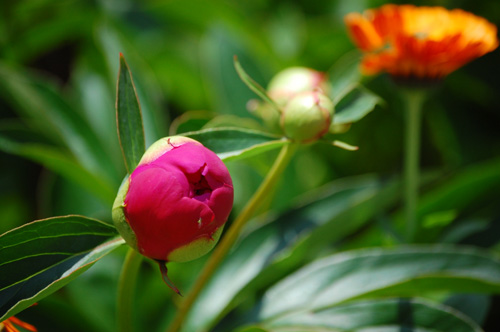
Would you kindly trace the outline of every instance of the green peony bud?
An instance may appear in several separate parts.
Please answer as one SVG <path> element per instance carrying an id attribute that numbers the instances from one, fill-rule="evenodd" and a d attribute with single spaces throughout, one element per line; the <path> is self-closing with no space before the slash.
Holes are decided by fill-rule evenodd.
<path id="1" fill-rule="evenodd" d="M 307 91 L 316 90 L 326 93 L 328 90 L 328 83 L 326 79 L 326 75 L 324 73 L 305 67 L 290 67 L 276 74 L 269 83 L 267 90 L 269 96 L 281 107 L 285 106 L 289 100 L 299 93 Z"/>
<path id="2" fill-rule="evenodd" d="M 318 139 L 327 133 L 333 117 L 334 111 L 334 106 L 332 101 L 324 94 L 321 91 L 315 90 L 300 93 L 296 95 L 285 105 L 281 118 L 281 126 L 286 136 L 297 141 L 307 143 Z"/>

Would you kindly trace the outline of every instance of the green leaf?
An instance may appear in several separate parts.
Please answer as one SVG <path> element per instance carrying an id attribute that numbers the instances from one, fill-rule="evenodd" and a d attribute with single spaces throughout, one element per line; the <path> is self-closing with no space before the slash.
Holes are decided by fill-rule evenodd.
<path id="1" fill-rule="evenodd" d="M 339 60 L 337 60 L 328 72 L 328 76 L 330 80 L 331 90 L 331 96 L 335 105 L 358 85 L 362 77 L 359 68 L 359 66 L 361 55 L 359 51 L 355 50 L 342 56 Z"/>
<path id="2" fill-rule="evenodd" d="M 172 122 L 169 131 L 169 135 L 182 135 L 183 133 L 211 128 L 215 128 L 236 127 L 240 129 L 265 130 L 265 129 L 257 120 L 250 118 L 244 118 L 229 114 L 218 115 L 214 112 L 204 111 L 186 111 Z"/>
<path id="3" fill-rule="evenodd" d="M 377 104 L 382 102 L 381 98 L 359 85 L 355 87 L 338 102 L 335 107 L 336 111 L 332 124 L 332 126 L 336 125 L 347 124 L 359 121 L 373 110 Z"/>
<path id="4" fill-rule="evenodd" d="M 116 193 L 111 184 L 91 173 L 80 165 L 77 161 L 73 159 L 66 153 L 55 148 L 45 145 L 33 143 L 17 143 L 5 138 L 0 135 L 0 150 L 26 158 L 41 164 L 48 169 L 58 174 L 79 185 L 105 202 L 111 204 L 113 203 Z"/>
<path id="5" fill-rule="evenodd" d="M 461 170 L 448 179 L 441 185 L 427 192 L 420 200 L 417 212 L 420 218 L 432 213 L 440 211 L 452 210 L 456 209 L 460 211 L 466 206 L 470 206 L 478 203 L 483 204 L 491 198 L 491 196 L 496 194 L 500 185 L 500 159 L 496 158 L 471 165 Z"/>
<path id="6" fill-rule="evenodd" d="M 120 143 L 126 167 L 130 174 L 135 169 L 145 151 L 145 139 L 141 111 L 131 72 L 122 54 L 120 54 L 120 68 L 118 76 L 117 89 L 116 109 L 117 115 L 117 124 Z"/>
<path id="7" fill-rule="evenodd" d="M 39 220 L 12 230 L 0 236 L 0 254 L 2 258 L 0 265 L 0 321 L 21 311 L 62 287 L 87 269 L 96 261 L 123 243 L 122 238 L 116 238 L 117 233 L 114 227 L 97 220 L 81 216 L 72 215 Z"/>
<path id="8" fill-rule="evenodd" d="M 261 328 L 262 327 L 249 326 L 251 327 L 245 327 L 237 330 L 236 332 L 271 332 L 270 330 Z"/>
<path id="9" fill-rule="evenodd" d="M 359 63 L 362 55 L 357 50 L 346 54 L 335 63 L 329 71 L 331 90 L 331 95 L 335 105 L 335 115 L 330 130 L 331 132 L 335 132 L 335 126 L 353 123 L 359 121 L 374 109 L 376 105 L 382 102 L 381 98 L 363 87 L 360 83 L 362 77 L 359 68 Z"/>
<path id="10" fill-rule="evenodd" d="M 492 204 L 491 197 L 495 197 L 500 189 L 500 158 L 494 158 L 485 161 L 469 165 L 460 169 L 455 170 L 452 174 L 440 173 L 423 173 L 421 186 L 429 188 L 429 184 L 436 183 L 435 187 L 424 192 L 419 201 L 417 212 L 419 220 L 423 220 L 427 215 L 442 211 L 456 210 L 458 215 L 471 215 L 472 224 L 467 226 L 462 224 L 464 220 L 458 220 L 445 231 L 451 234 L 431 234 L 429 229 L 419 232 L 416 240 L 428 242 L 433 239 L 437 242 L 456 242 L 475 232 L 481 231 L 488 227 L 489 218 L 481 217 L 475 217 L 470 212 L 475 211 L 482 216 L 482 210 Z M 379 228 L 374 228 L 352 239 L 347 245 L 346 249 L 358 248 L 369 243 L 373 245 L 381 245 L 384 237 L 384 231 Z M 395 228 L 402 230 L 405 224 L 403 209 L 398 209 L 394 214 L 393 219 Z M 483 237 L 480 245 L 485 245 L 485 238 Z M 494 237 L 495 231 L 489 233 Z"/>
<path id="11" fill-rule="evenodd" d="M 222 160 L 226 161 L 242 159 L 254 155 L 273 149 L 277 148 L 289 143 L 289 141 L 281 137 L 254 130 L 234 128 L 212 128 L 193 132 L 183 133 L 182 135 L 196 140 L 200 142 L 206 147 L 216 153 Z"/>
<path id="12" fill-rule="evenodd" d="M 362 331 L 413 331 L 446 332 L 450 331 L 457 332 L 481 332 L 481 328 L 469 318 L 460 312 L 450 307 L 424 300 L 392 299 L 382 299 L 384 300 L 366 301 L 353 303 L 322 310 L 297 312 L 279 318 L 264 325 L 267 330 L 274 331 L 326 331 Z"/>
<path id="13" fill-rule="evenodd" d="M 391 249 L 366 249 L 336 254 L 317 261 L 304 267 L 269 289 L 265 294 L 259 314 L 261 319 L 270 319 L 299 310 L 318 310 L 356 299 L 386 296 L 416 296 L 433 290 L 478 293 L 500 293 L 500 261 L 489 252 L 469 247 L 437 246 L 414 246 Z"/>
<path id="14" fill-rule="evenodd" d="M 268 129 L 256 120 L 252 118 L 244 118 L 229 114 L 222 114 L 224 115 L 219 115 L 215 117 L 209 121 L 204 125 L 202 129 L 217 128 L 232 127 L 236 127 L 242 129 L 247 129 L 261 131 L 265 131 Z"/>
<path id="15" fill-rule="evenodd" d="M 491 297 L 487 294 L 453 294 L 445 299 L 442 303 L 443 304 L 461 312 L 467 316 L 479 325 L 483 325 L 486 319 L 491 308 Z"/>

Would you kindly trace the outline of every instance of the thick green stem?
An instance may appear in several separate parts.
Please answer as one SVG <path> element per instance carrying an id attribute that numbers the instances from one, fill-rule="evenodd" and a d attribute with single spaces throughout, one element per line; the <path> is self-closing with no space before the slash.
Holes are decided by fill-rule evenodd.
<path id="1" fill-rule="evenodd" d="M 422 115 L 422 107 L 425 100 L 425 92 L 421 90 L 405 90 L 403 96 L 406 108 L 406 133 L 405 144 L 404 177 L 405 190 L 404 194 L 405 206 L 406 228 L 406 237 L 408 242 L 413 242 L 418 231 L 419 226 L 417 216 L 418 193 L 419 183 L 419 166 L 420 158 L 419 154 L 420 146 L 420 138 Z"/>
<path id="2" fill-rule="evenodd" d="M 262 202 L 264 202 L 266 195 L 273 191 L 271 190 L 276 184 L 287 165 L 297 146 L 296 144 L 290 143 L 283 147 L 275 162 L 267 175 L 257 190 L 223 237 L 214 250 L 197 280 L 185 299 L 181 304 L 173 321 L 168 330 L 170 332 L 175 332 L 179 330 L 185 318 L 198 296 L 217 268 L 227 254 L 238 237 L 242 229 L 246 223 L 254 214 Z"/>
<path id="3" fill-rule="evenodd" d="M 143 257 L 135 250 L 129 247 L 121 272 L 118 287 L 117 316 L 118 332 L 133 332 L 133 305 L 134 291 L 136 287 L 136 282 L 141 262 Z"/>

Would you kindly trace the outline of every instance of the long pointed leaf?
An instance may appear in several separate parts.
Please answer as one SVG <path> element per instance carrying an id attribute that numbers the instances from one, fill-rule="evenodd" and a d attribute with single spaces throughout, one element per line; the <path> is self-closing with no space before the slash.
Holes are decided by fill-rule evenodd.
<path id="1" fill-rule="evenodd" d="M 317 261 L 303 268 L 274 286 L 265 294 L 260 314 L 261 319 L 268 319 L 297 310 L 317 310 L 355 299 L 382 296 L 411 296 L 434 290 L 479 293 L 500 293 L 500 260 L 487 251 L 466 247 L 440 246 L 415 246 L 395 249 L 371 249 L 359 250 L 337 254 Z"/>
<path id="2" fill-rule="evenodd" d="M 120 53 L 120 67 L 117 84 L 117 93 L 116 106 L 118 134 L 126 167 L 129 173 L 133 171 L 139 162 L 145 150 L 145 139 L 141 111 L 139 102 L 133 80 L 132 75 L 123 55 Z"/>
<path id="3" fill-rule="evenodd" d="M 117 237 L 114 227 L 94 219 L 73 215 L 40 220 L 32 222 L 10 231 L 0 236 L 0 321 L 24 309 L 65 285 L 88 268 L 100 258 L 123 243 L 122 239 Z"/>
<path id="4" fill-rule="evenodd" d="M 372 329 L 376 331 L 417 331 L 446 332 L 450 331 L 457 332 L 481 332 L 481 328 L 469 318 L 452 308 L 439 304 L 424 300 L 389 299 L 366 301 L 343 305 L 323 310 L 315 311 L 297 312 L 280 318 L 264 326 L 272 331 L 294 331 L 299 328 L 303 330 L 311 331 L 328 329 L 326 331 L 366 331 Z"/>

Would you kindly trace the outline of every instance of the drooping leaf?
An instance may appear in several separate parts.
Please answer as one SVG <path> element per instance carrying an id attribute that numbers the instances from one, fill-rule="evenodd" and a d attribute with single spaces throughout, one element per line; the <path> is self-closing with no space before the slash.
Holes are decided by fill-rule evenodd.
<path id="1" fill-rule="evenodd" d="M 362 301 L 321 310 L 295 312 L 264 324 L 264 329 L 272 331 L 297 331 L 301 329 L 305 331 L 351 331 L 407 331 L 458 332 L 481 332 L 481 328 L 469 318 L 460 312 L 450 307 L 424 300 L 416 299 L 381 299 L 383 300 Z"/>
<path id="2" fill-rule="evenodd" d="M 309 264 L 275 285 L 266 292 L 259 315 L 259 319 L 271 319 L 298 310 L 318 310 L 355 299 L 383 296 L 417 296 L 430 291 L 449 291 L 479 293 L 500 293 L 500 260 L 489 252 L 469 247 L 437 246 L 415 246 L 392 249 L 366 249 L 336 254 Z"/>
<path id="3" fill-rule="evenodd" d="M 117 233 L 114 227 L 97 220 L 81 216 L 71 215 L 40 220 L 32 222 L 10 231 L 0 236 L 0 321 L 19 312 L 65 285 L 88 268 L 96 261 L 123 243 L 122 239 L 117 237 Z"/>
<path id="4" fill-rule="evenodd" d="M 140 106 L 130 70 L 122 54 L 120 54 L 120 68 L 118 76 L 116 107 L 118 133 L 124 159 L 128 172 L 131 173 L 136 167 L 145 151 L 145 139 Z"/>
<path id="5" fill-rule="evenodd" d="M 211 128 L 194 132 L 183 133 L 183 135 L 194 139 L 200 142 L 206 147 L 216 153 L 221 159 L 225 161 L 241 159 L 260 153 L 277 148 L 289 143 L 289 141 L 281 137 L 258 131 L 238 128 Z"/>

